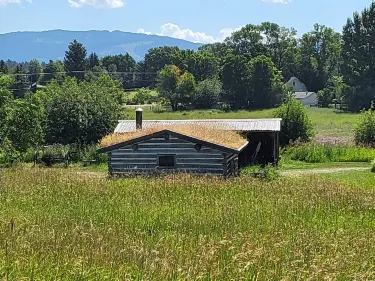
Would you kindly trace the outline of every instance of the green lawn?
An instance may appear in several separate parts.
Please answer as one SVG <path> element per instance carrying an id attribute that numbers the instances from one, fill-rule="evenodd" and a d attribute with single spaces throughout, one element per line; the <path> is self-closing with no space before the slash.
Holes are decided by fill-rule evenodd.
<path id="1" fill-rule="evenodd" d="M 285 162 L 281 161 L 280 166 L 280 170 L 284 171 L 293 170 L 300 170 L 319 169 L 340 168 L 367 168 L 367 166 L 370 171 L 370 163 L 366 162 L 337 162 L 315 163 L 308 163 L 301 161 L 295 161 L 289 160 L 284 163 Z"/>
<path id="2" fill-rule="evenodd" d="M 132 100 L 135 96 L 137 92 L 138 91 L 128 91 L 124 93 L 124 97 L 128 100 Z M 150 92 L 151 96 L 156 97 L 159 95 L 158 91 L 154 90 L 151 90 Z"/>
<path id="3" fill-rule="evenodd" d="M 345 113 L 333 109 L 319 108 L 312 108 L 306 107 L 308 114 L 316 128 L 316 137 L 353 137 L 354 129 L 358 119 L 359 114 Z M 226 112 L 215 110 L 205 110 L 183 111 L 172 112 L 170 111 L 159 113 L 154 112 L 150 107 L 144 107 L 144 120 L 170 120 L 193 119 L 235 119 L 258 118 L 268 118 L 272 117 L 274 110 L 250 111 L 245 110 Z M 126 109 L 128 119 L 135 119 L 135 113 L 134 108 Z"/>
<path id="4" fill-rule="evenodd" d="M 0 170 L 0 280 L 374 280 L 375 248 L 374 178 L 372 174 L 365 172 L 352 174 L 297 177 L 284 177 L 277 181 L 267 182 L 247 177 L 242 177 L 226 181 L 213 178 L 198 178 L 187 176 L 172 176 L 161 179 L 127 179 L 111 180 L 104 177 L 99 178 L 79 172 L 75 169 L 20 168 Z"/>

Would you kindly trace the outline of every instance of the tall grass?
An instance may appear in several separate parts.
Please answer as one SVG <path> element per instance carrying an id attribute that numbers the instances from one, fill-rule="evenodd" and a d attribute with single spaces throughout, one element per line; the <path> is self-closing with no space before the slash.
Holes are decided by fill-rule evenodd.
<path id="1" fill-rule="evenodd" d="M 332 182 L 313 177 L 291 179 L 287 178 L 271 182 L 260 181 L 247 177 L 226 181 L 213 178 L 197 178 L 189 176 L 172 176 L 162 179 L 142 179 L 112 180 L 92 174 L 79 173 L 71 170 L 49 169 L 16 169 L 0 170 L 0 280 L 374 280 L 375 230 L 373 207 L 375 203 L 374 190 L 349 189 Z"/>
<path id="2" fill-rule="evenodd" d="M 312 143 L 307 144 L 303 144 L 291 146 L 286 149 L 283 154 L 285 158 L 297 161 L 302 161 L 310 163 L 338 162 L 368 162 L 372 161 L 375 157 L 375 149 L 368 147 L 360 147 L 345 145 L 335 145 L 325 144 L 327 145 Z"/>

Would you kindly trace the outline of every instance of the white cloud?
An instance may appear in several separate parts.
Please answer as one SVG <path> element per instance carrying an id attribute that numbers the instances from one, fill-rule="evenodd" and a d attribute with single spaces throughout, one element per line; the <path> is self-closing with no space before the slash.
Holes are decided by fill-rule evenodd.
<path id="1" fill-rule="evenodd" d="M 274 3 L 283 4 L 288 4 L 292 2 L 292 0 L 262 0 L 262 2 Z"/>
<path id="2" fill-rule="evenodd" d="M 136 32 L 136 33 L 140 33 L 148 35 L 151 35 L 153 33 L 145 31 L 142 27 L 140 30 L 139 28 Z"/>
<path id="3" fill-rule="evenodd" d="M 73 7 L 77 8 L 86 6 L 99 7 L 104 8 L 102 7 L 113 8 L 120 8 L 124 6 L 125 6 L 125 4 L 124 0 L 67 0 L 69 4 Z"/>
<path id="4" fill-rule="evenodd" d="M 218 36 L 214 36 L 204 33 L 205 32 L 194 31 L 190 29 L 181 29 L 178 25 L 171 23 L 167 23 L 161 26 L 161 32 L 155 34 L 161 36 L 167 36 L 171 37 L 185 40 L 197 43 L 210 43 L 221 42 L 235 31 L 236 31 L 242 28 L 242 26 L 234 29 L 230 28 L 225 28 L 220 31 Z M 137 33 L 142 33 L 150 35 L 151 33 L 142 28 L 137 30 Z"/>
<path id="5" fill-rule="evenodd" d="M 0 0 L 0 6 L 6 6 L 8 4 L 21 4 L 25 2 L 32 3 L 32 0 Z"/>

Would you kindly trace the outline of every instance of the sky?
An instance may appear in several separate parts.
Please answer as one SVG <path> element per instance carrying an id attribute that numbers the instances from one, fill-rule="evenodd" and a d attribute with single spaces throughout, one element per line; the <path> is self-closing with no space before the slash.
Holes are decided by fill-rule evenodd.
<path id="1" fill-rule="evenodd" d="M 313 28 L 314 23 L 324 24 L 340 32 L 348 17 L 352 16 L 353 12 L 362 10 L 371 4 L 371 0 L 191 0 L 187 1 L 171 0 L 0 0 L 0 33 L 5 33 L 19 31 L 40 31 L 57 29 L 72 30 L 115 30 L 162 35 L 178 38 L 201 43 L 211 43 L 221 41 L 234 31 L 249 23 L 256 24 L 267 21 L 274 22 L 282 26 L 295 28 L 300 36 Z"/>

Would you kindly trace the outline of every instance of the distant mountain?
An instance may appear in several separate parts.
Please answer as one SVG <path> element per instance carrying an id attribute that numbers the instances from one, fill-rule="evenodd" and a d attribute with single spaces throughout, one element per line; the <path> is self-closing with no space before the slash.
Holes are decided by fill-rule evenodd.
<path id="1" fill-rule="evenodd" d="M 75 39 L 84 45 L 89 53 L 96 52 L 99 56 L 123 54 L 127 52 L 137 61 L 142 60 L 149 49 L 162 46 L 177 46 L 181 49 L 192 49 L 196 50 L 203 44 L 194 43 L 187 41 L 164 36 L 150 35 L 117 31 L 77 31 L 51 30 L 53 31 L 31 32 L 16 32 L 4 34 L 0 34 L 0 59 L 6 60 L 23 61 L 29 61 L 35 58 L 41 61 L 47 62 L 50 60 L 63 59 L 69 43 Z"/>

